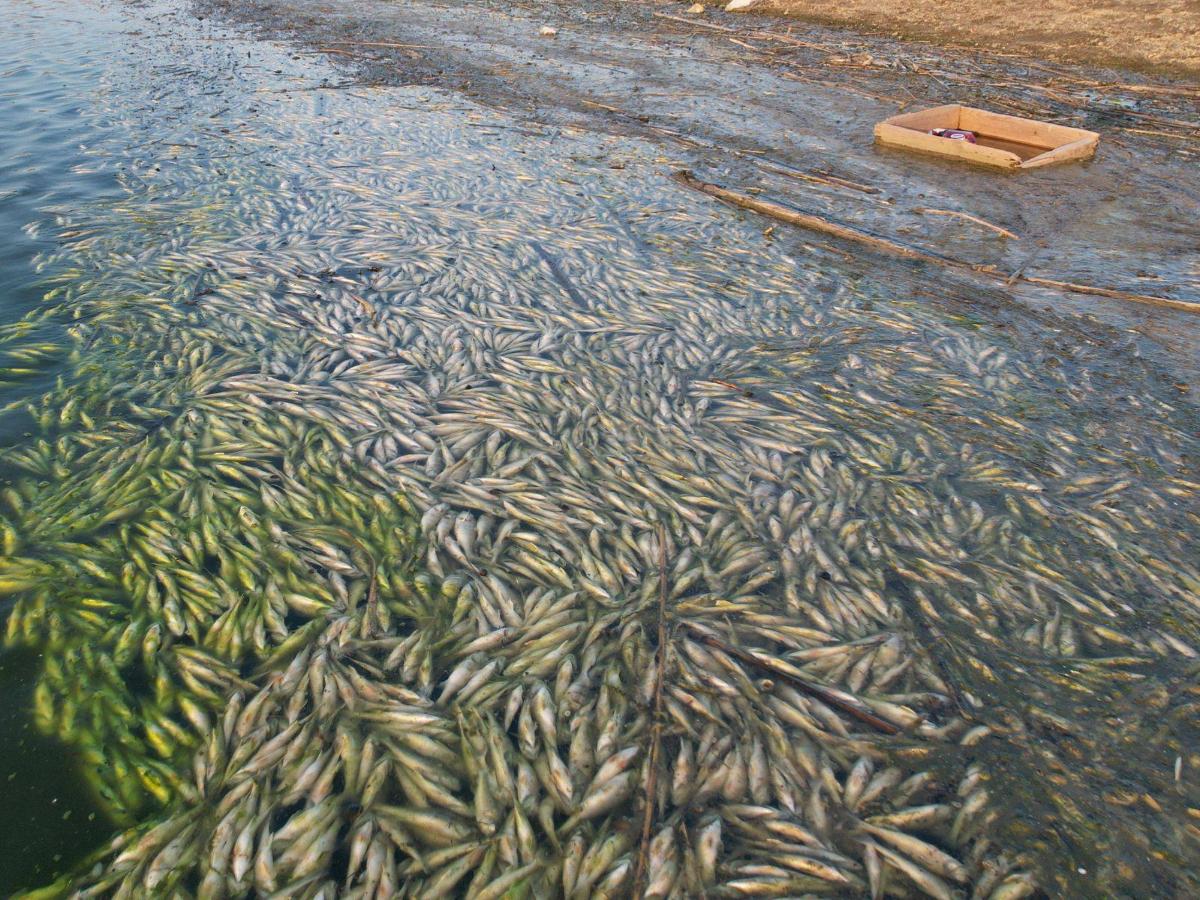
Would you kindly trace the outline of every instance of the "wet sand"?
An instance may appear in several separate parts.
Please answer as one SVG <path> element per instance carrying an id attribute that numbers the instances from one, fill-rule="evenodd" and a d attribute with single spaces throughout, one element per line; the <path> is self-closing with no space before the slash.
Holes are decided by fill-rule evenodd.
<path id="1" fill-rule="evenodd" d="M 871 30 L 968 47 L 1039 56 L 1055 60 L 1127 66 L 1144 70 L 1174 72 L 1194 78 L 1200 74 L 1200 6 L 1191 0 L 1058 0 L 1035 5 L 1015 0 L 957 0 L 953 3 L 931 0 L 764 0 L 754 11 Z"/>

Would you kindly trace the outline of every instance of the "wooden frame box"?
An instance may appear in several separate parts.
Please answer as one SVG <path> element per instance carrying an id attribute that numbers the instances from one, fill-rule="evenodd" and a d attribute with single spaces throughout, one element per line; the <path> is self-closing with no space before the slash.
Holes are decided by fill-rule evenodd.
<path id="1" fill-rule="evenodd" d="M 951 104 L 889 117 L 875 126 L 875 136 L 878 143 L 1006 169 L 1027 169 L 1090 158 L 1094 153 L 1100 137 L 1096 132 L 995 113 L 955 104 Z M 958 129 L 975 132 L 977 143 L 940 137 L 927 133 L 934 128 Z"/>

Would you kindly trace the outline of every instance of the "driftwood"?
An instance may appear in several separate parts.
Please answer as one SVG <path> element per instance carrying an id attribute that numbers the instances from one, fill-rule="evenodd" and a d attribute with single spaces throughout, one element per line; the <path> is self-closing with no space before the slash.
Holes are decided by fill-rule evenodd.
<path id="1" fill-rule="evenodd" d="M 1185 140 L 1194 140 L 1196 135 L 1173 133 L 1175 132 L 1167 132 L 1156 130 L 1122 127 L 1121 130 L 1128 133 L 1160 137 L 1166 137 Z"/>
<path id="2" fill-rule="evenodd" d="M 882 192 L 879 188 L 850 180 L 840 176 L 836 176 L 826 171 L 818 170 L 815 174 L 833 183 L 837 184 L 869 194 L 878 194 Z"/>
<path id="3" fill-rule="evenodd" d="M 679 183 L 740 208 L 747 209 L 776 220 L 866 246 L 882 253 L 938 266 L 968 271 L 1002 281 L 1010 281 L 1009 277 L 990 266 L 972 264 L 964 260 L 941 256 L 852 228 L 813 214 L 800 212 L 777 203 L 733 191 L 698 179 L 688 171 L 682 169 L 671 176 Z M 1190 302 L 1108 288 L 1017 274 L 1010 280 L 1055 288 L 1073 293 L 1088 294 L 1200 314 L 1200 302 Z"/>
<path id="4" fill-rule="evenodd" d="M 631 115 L 620 108 L 588 99 L 582 99 L 580 102 L 585 105 L 602 109 L 607 111 L 624 115 Z"/>
<path id="5" fill-rule="evenodd" d="M 688 171 L 682 170 L 675 173 L 673 178 L 682 184 L 735 206 L 753 211 L 779 221 L 869 246 L 881 252 L 940 265 L 956 265 L 953 261 L 845 226 L 812 214 L 803 213 L 773 202 L 738 193 L 697 179 Z M 971 269 L 967 263 L 959 264 Z"/>
<path id="6" fill-rule="evenodd" d="M 696 639 L 717 649 L 738 660 L 787 680 L 799 690 L 830 707 L 845 713 L 885 734 L 894 735 L 900 733 L 900 728 L 876 714 L 852 698 L 821 686 L 805 678 L 801 672 L 789 663 L 764 655 L 760 655 L 739 649 L 705 632 L 693 627 L 691 630 Z"/>
<path id="7" fill-rule="evenodd" d="M 698 19 L 688 19 L 673 15 L 662 13 L 652 13 L 653 17 L 677 22 L 693 26 L 730 33 L 742 33 L 737 29 L 728 27 L 702 21 Z"/>
<path id="8" fill-rule="evenodd" d="M 650 836 L 656 804 L 657 786 L 662 726 L 662 694 L 668 651 L 666 627 L 667 575 L 666 527 L 659 525 L 659 594 L 657 628 L 657 656 L 654 687 L 650 746 L 647 758 L 647 774 L 644 787 L 644 804 L 639 847 L 633 878 L 633 897 L 639 897 L 647 872 Z"/>
<path id="9" fill-rule="evenodd" d="M 1019 236 L 1009 230 L 972 215 L 960 211 L 915 207 L 912 212 L 919 214 L 943 215 L 961 218 L 992 230 L 1010 239 L 1019 240 Z"/>
<path id="10" fill-rule="evenodd" d="M 325 42 L 333 46 L 356 46 L 403 49 L 439 49 L 437 46 L 430 45 L 374 41 L 330 41 Z"/>
<path id="11" fill-rule="evenodd" d="M 1182 301 L 1148 295 L 1141 295 L 1120 290 L 1026 275 L 1021 275 L 1018 280 L 1032 284 L 1050 287 L 1073 293 L 1088 294 L 1182 310 L 1200 314 L 1200 302 Z"/>
<path id="12" fill-rule="evenodd" d="M 865 185 L 826 173 L 803 172 L 792 168 L 785 168 L 765 163 L 759 163 L 760 168 L 773 173 L 800 180 L 846 189 L 850 189 L 870 195 L 876 195 L 880 193 L 879 189 L 869 185 Z"/>

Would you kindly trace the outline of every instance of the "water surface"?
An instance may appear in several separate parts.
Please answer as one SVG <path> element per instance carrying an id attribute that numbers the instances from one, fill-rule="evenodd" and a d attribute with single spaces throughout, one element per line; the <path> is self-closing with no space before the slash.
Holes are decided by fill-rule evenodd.
<path id="1" fill-rule="evenodd" d="M 4 569 L 12 674 L 4 698 L 11 802 L 39 825 L 0 875 L 12 887 L 43 881 L 130 824 L 164 825 L 180 844 L 128 841 L 83 875 L 80 884 L 244 891 L 366 889 L 526 870 L 517 888 L 543 897 L 563 882 L 555 846 L 625 841 L 642 813 L 630 779 L 612 807 L 581 817 L 591 773 L 617 749 L 658 747 L 664 782 L 692 760 L 699 774 L 663 796 L 652 817 L 662 845 L 686 846 L 717 817 L 725 822 L 721 865 L 707 874 L 676 849 L 682 894 L 752 874 L 779 853 L 737 803 L 767 805 L 781 823 L 804 824 L 836 870 L 822 885 L 865 885 L 863 819 L 937 806 L 913 831 L 953 859 L 942 878 L 1076 894 L 1186 893 L 1195 885 L 1194 666 L 1197 650 L 1197 416 L 1147 362 L 1114 357 L 1111 331 L 1009 306 L 975 292 L 926 299 L 913 272 L 762 236 L 762 227 L 664 179 L 657 149 L 638 142 L 519 122 L 439 90 L 348 85 L 322 61 L 192 20 L 174 6 L 8 4 L 27 25 L 0 38 L 7 116 L 1 146 L 5 350 Z M 811 701 L 697 642 L 698 633 L 774 660 L 890 714 L 904 733 Z M 434 804 L 463 848 L 440 873 L 425 873 L 405 835 L 413 812 Z M 662 581 L 667 658 L 661 730 L 648 727 Z M 287 829 L 303 809 L 326 811 L 308 841 Z M 412 708 L 422 728 L 396 724 L 395 709 Z M 623 849 L 598 876 L 622 878 Z M 271 864 L 242 865 L 266 846 Z M 377 855 L 350 852 L 354 833 Z M 53 745 L 59 766 L 35 763 Z"/>

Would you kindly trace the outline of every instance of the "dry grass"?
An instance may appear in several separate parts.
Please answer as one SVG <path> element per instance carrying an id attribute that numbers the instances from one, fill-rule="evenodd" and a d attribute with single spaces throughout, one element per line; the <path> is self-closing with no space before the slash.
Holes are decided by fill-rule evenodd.
<path id="1" fill-rule="evenodd" d="M 1031 3 L 1026 0 L 763 0 L 753 11 L 889 32 L 900 36 L 1035 55 L 1045 58 L 1156 70 L 1200 76 L 1200 2 L 1196 0 L 1041 0 Z"/>

